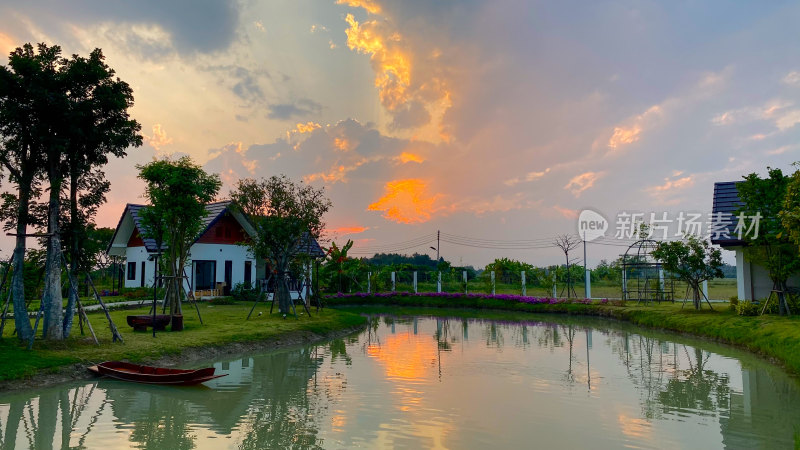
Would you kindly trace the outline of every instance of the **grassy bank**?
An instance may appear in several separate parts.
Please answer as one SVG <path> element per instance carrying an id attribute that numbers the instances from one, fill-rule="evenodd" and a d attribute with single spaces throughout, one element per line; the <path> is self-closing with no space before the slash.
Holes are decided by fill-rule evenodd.
<path id="1" fill-rule="evenodd" d="M 61 367 L 73 364 L 125 359 L 132 362 L 154 360 L 169 355 L 176 355 L 187 349 L 220 346 L 228 344 L 279 340 L 290 334 L 309 333 L 325 335 L 337 330 L 360 326 L 364 323 L 364 318 L 356 314 L 326 309 L 319 315 L 312 312 L 312 318 L 302 314 L 298 321 L 292 317 L 283 320 L 277 313 L 269 315 L 269 305 L 258 307 L 251 320 L 245 320 L 252 304 L 214 305 L 202 303 L 199 308 L 205 324 L 201 325 L 192 305 L 185 305 L 184 312 L 185 331 L 181 332 L 158 332 L 154 339 L 151 332 L 135 332 L 126 324 L 126 316 L 133 314 L 147 314 L 148 308 L 111 311 L 111 316 L 123 338 L 125 343 L 112 343 L 107 322 L 102 312 L 89 313 L 90 320 L 100 341 L 100 346 L 95 345 L 87 331 L 82 337 L 76 320 L 71 338 L 64 342 L 52 343 L 37 340 L 33 350 L 29 351 L 12 336 L 13 321 L 7 323 L 0 347 L 0 381 L 22 379 L 38 373 L 58 371 Z M 262 316 L 256 315 L 259 311 L 263 312 Z"/>
<path id="2" fill-rule="evenodd" d="M 700 311 L 694 310 L 689 303 L 683 310 L 680 303 L 645 306 L 639 305 L 614 306 L 597 302 L 590 304 L 575 303 L 533 304 L 501 299 L 468 297 L 448 298 L 417 296 L 395 296 L 391 297 L 333 297 L 326 300 L 328 306 L 345 305 L 382 305 L 402 307 L 470 308 L 474 309 L 540 313 L 556 313 L 607 317 L 630 322 L 636 325 L 687 333 L 738 346 L 774 360 L 784 365 L 791 373 L 800 374 L 800 316 L 782 317 L 769 315 L 754 317 L 738 316 L 723 304 L 716 305 L 714 311 L 708 309 L 707 305 Z"/>

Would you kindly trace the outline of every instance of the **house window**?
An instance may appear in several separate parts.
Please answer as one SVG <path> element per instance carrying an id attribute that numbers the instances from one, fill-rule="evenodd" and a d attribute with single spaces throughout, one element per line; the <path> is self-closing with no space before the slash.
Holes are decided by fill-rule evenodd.
<path id="1" fill-rule="evenodd" d="M 127 280 L 135 280 L 136 278 L 136 263 L 134 262 L 128 262 L 127 265 Z"/>
<path id="2" fill-rule="evenodd" d="M 204 290 L 213 289 L 216 281 L 216 262 L 212 260 L 195 260 L 194 287 L 195 290 Z"/>

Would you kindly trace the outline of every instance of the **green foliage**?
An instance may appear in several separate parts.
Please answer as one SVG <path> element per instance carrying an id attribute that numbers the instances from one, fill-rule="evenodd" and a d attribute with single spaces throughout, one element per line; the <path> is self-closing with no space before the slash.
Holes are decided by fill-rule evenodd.
<path id="1" fill-rule="evenodd" d="M 172 315 L 181 314 L 181 304 L 179 294 L 182 290 L 177 276 L 181 275 L 189 257 L 189 251 L 201 229 L 203 219 L 207 214 L 205 205 L 214 199 L 221 185 L 220 177 L 215 174 L 208 174 L 187 156 L 174 160 L 167 157 L 137 167 L 140 172 L 138 177 L 146 182 L 145 197 L 151 204 L 140 211 L 142 222 L 142 235 L 155 240 L 159 249 L 165 249 L 164 257 L 161 262 L 167 274 L 173 277 L 169 282 L 174 283 L 174 288 L 169 290 L 170 295 L 169 302 Z"/>
<path id="2" fill-rule="evenodd" d="M 500 258 L 487 265 L 482 275 L 487 281 L 490 277 L 489 272 L 494 271 L 497 283 L 504 283 L 508 284 L 521 282 L 521 272 L 526 271 L 526 282 L 529 275 L 533 273 L 534 267 L 530 264 L 507 258 Z"/>
<path id="3" fill-rule="evenodd" d="M 736 313 L 741 316 L 757 316 L 759 313 L 759 305 L 753 302 L 747 301 L 743 301 L 737 303 L 735 307 Z"/>
<path id="4" fill-rule="evenodd" d="M 284 175 L 259 180 L 251 179 L 238 180 L 236 187 L 230 194 L 234 208 L 242 212 L 251 221 L 256 234 L 246 243 L 256 257 L 266 259 L 279 276 L 285 275 L 293 261 L 306 252 L 312 241 L 319 238 L 325 226 L 323 216 L 331 208 L 331 202 L 325 195 L 324 190 L 300 183 L 296 183 Z M 278 283 L 278 298 L 280 311 L 286 315 L 289 311 L 289 292 L 285 283 Z"/>
<path id="5" fill-rule="evenodd" d="M 763 266 L 768 270 L 770 279 L 783 291 L 787 291 L 787 281 L 790 276 L 800 270 L 800 255 L 796 242 L 792 240 L 797 231 L 795 217 L 798 202 L 796 198 L 797 188 L 793 185 L 792 196 L 787 195 L 791 183 L 788 177 L 784 176 L 781 170 L 768 168 L 769 178 L 762 179 L 755 172 L 744 177 L 744 181 L 736 184 L 742 205 L 736 214 L 752 217 L 760 216 L 758 235 L 746 234 L 742 237 L 747 243 L 744 253 L 746 260 Z M 779 293 L 779 310 L 782 314 L 787 311 L 786 295 Z M 784 229 L 784 222 L 790 226 Z"/>
<path id="6" fill-rule="evenodd" d="M 700 292 L 700 283 L 707 280 L 722 277 L 722 264 L 721 251 L 717 248 L 712 248 L 709 242 L 690 235 L 683 241 L 674 241 L 658 242 L 656 249 L 652 251 L 652 256 L 663 263 L 663 268 L 688 284 L 694 292 L 694 305 L 699 310 L 701 303 Z"/>
<path id="7" fill-rule="evenodd" d="M 320 274 L 321 280 L 326 287 L 325 291 L 332 292 L 351 292 L 355 286 L 359 286 L 357 279 L 365 265 L 359 260 L 348 256 L 348 252 L 353 247 L 353 240 L 348 240 L 341 248 L 334 241 L 329 248 L 325 249 L 326 257 L 321 269 Z"/>
<path id="8" fill-rule="evenodd" d="M 253 302 L 259 299 L 261 294 L 258 289 L 249 285 L 249 283 L 237 283 L 231 290 L 231 296 L 232 300 L 239 301 Z"/>

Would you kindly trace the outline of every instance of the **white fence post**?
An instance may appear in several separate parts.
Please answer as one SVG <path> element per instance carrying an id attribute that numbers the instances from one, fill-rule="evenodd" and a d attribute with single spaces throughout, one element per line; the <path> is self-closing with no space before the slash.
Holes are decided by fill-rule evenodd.
<path id="1" fill-rule="evenodd" d="M 367 275 L 367 293 L 371 293 L 371 272 L 368 272 Z"/>
<path id="2" fill-rule="evenodd" d="M 492 295 L 495 295 L 496 293 L 495 273 L 495 271 L 491 271 L 491 279 L 492 291 Z"/>
<path id="3" fill-rule="evenodd" d="M 394 272 L 391 272 L 391 280 L 392 292 L 396 292 L 396 272 L 392 271 Z"/>
<path id="4" fill-rule="evenodd" d="M 702 284 L 702 290 L 704 295 L 706 299 L 709 299 L 708 292 L 708 280 L 704 280 Z"/>
<path id="5" fill-rule="evenodd" d="M 557 298 L 557 294 L 556 277 L 556 272 L 554 269 L 553 278 L 553 285 L 552 296 L 553 298 Z"/>
<path id="6" fill-rule="evenodd" d="M 468 293 L 467 284 L 467 271 L 462 271 L 462 275 L 464 286 L 465 291 L 463 292 L 466 294 Z"/>
<path id="7" fill-rule="evenodd" d="M 418 291 L 417 278 L 417 271 L 414 271 L 413 274 L 413 287 L 414 293 L 417 293 Z"/>
<path id="8" fill-rule="evenodd" d="M 442 291 L 442 276 L 441 271 L 438 272 L 437 287 L 437 293 L 441 293 Z"/>
<path id="9" fill-rule="evenodd" d="M 522 291 L 521 289 L 522 294 L 520 295 L 525 296 L 527 295 L 526 290 L 526 273 L 525 271 L 521 271 L 521 279 Z"/>

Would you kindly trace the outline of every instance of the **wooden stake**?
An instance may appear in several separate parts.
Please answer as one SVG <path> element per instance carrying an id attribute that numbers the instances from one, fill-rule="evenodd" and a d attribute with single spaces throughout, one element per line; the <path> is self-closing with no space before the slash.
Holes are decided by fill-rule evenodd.
<path id="1" fill-rule="evenodd" d="M 88 272 L 87 271 L 86 277 L 87 281 L 91 287 L 97 300 L 101 306 L 104 312 L 109 323 L 110 328 L 112 333 L 112 342 L 116 342 L 117 339 L 121 342 L 125 342 L 118 331 L 113 321 L 110 316 L 109 312 L 105 304 L 102 300 L 98 293 Z"/>

